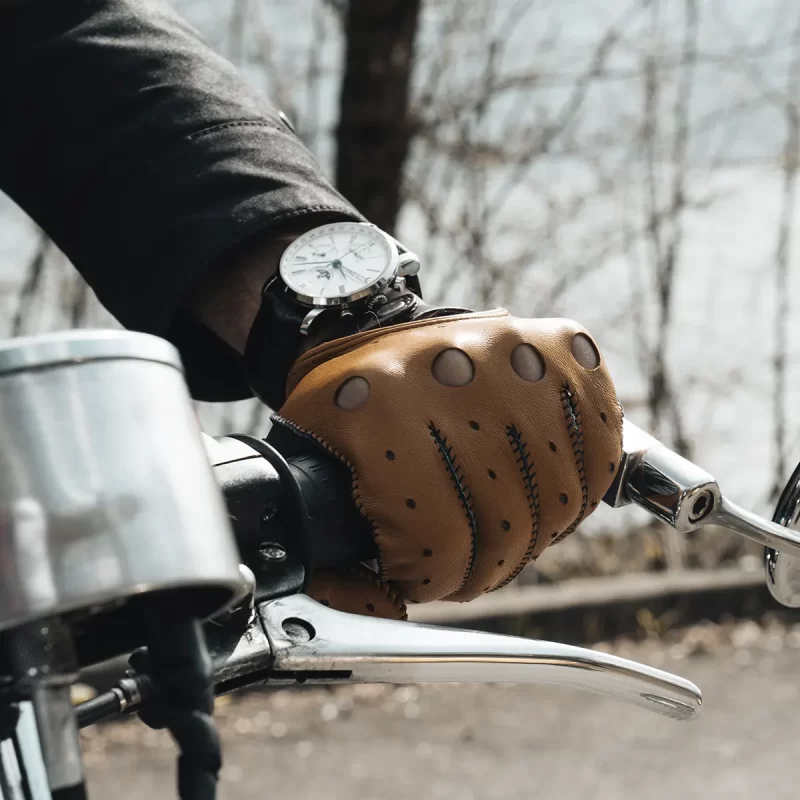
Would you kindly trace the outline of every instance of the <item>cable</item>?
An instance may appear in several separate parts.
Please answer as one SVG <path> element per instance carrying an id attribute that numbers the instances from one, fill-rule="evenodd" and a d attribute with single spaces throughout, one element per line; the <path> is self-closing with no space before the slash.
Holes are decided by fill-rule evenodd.
<path id="1" fill-rule="evenodd" d="M 200 622 L 196 619 L 172 620 L 157 617 L 155 613 L 149 620 L 148 648 L 135 651 L 130 658 L 130 665 L 139 672 L 146 673 L 151 677 L 160 695 L 161 702 L 140 712 L 140 718 L 153 729 L 169 729 L 181 751 L 178 761 L 178 789 L 180 800 L 215 800 L 218 773 L 221 767 L 221 747 L 213 716 L 214 697 L 212 668 Z"/>

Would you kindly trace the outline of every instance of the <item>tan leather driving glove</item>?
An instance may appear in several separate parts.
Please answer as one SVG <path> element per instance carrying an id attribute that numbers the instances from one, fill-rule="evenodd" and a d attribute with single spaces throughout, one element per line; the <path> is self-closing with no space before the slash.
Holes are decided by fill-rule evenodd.
<path id="1" fill-rule="evenodd" d="M 288 396 L 275 421 L 317 441 L 350 468 L 354 501 L 371 526 L 379 554 L 379 580 L 365 580 L 363 593 L 358 591 L 359 569 L 333 579 L 324 576 L 308 593 L 343 610 L 402 616 L 400 599 L 421 602 L 443 599 L 465 601 L 505 585 L 549 545 L 570 534 L 598 506 L 620 463 L 622 412 L 604 361 L 584 329 L 573 321 L 558 319 L 533 320 L 516 318 L 501 310 L 417 321 L 357 334 L 324 344 L 299 357 L 288 378 Z M 435 365 L 444 353 L 460 367 L 443 383 Z M 360 382 L 359 403 L 342 403 L 342 397 L 355 378 Z M 369 600 L 377 590 L 391 601 Z"/>

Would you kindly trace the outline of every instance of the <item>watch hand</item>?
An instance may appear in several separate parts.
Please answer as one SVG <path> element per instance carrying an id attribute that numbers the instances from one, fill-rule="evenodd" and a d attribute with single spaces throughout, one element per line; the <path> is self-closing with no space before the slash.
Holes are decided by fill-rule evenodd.
<path id="1" fill-rule="evenodd" d="M 290 266 L 299 266 L 303 267 L 312 265 L 321 264 L 326 264 L 328 265 L 332 263 L 326 259 L 326 260 L 310 262 L 302 262 L 293 264 Z"/>
<path id="2" fill-rule="evenodd" d="M 358 273 L 346 267 L 342 266 L 342 270 L 345 272 L 349 273 L 350 275 L 354 276 L 361 281 L 366 281 L 366 278 L 362 276 Z"/>
<path id="3" fill-rule="evenodd" d="M 334 260 L 340 262 L 343 260 L 343 259 L 360 249 L 361 249 L 366 246 L 367 243 L 362 243 L 362 244 L 352 250 L 348 252 L 344 255 Z"/>

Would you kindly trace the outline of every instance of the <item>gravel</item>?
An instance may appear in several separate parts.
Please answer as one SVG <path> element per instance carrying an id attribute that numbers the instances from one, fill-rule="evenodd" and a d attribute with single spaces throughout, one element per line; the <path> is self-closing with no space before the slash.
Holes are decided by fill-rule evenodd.
<path id="1" fill-rule="evenodd" d="M 669 620 L 641 620 L 654 632 L 644 642 L 621 639 L 596 646 L 683 675 L 699 684 L 705 693 L 705 711 L 697 722 L 681 724 L 587 693 L 543 687 L 495 685 L 349 686 L 265 691 L 219 699 L 216 715 L 225 747 L 225 763 L 220 780 L 220 797 L 241 800 L 270 797 L 383 800 L 427 797 L 480 798 L 695 798 L 748 798 L 767 793 L 772 800 L 794 799 L 800 778 L 800 764 L 795 757 L 796 716 L 800 710 L 800 625 L 785 625 L 775 617 L 762 621 L 729 621 L 655 633 Z M 169 736 L 133 720 L 88 729 L 82 733 L 86 765 L 93 797 L 158 799 L 175 797 L 175 751 Z"/>

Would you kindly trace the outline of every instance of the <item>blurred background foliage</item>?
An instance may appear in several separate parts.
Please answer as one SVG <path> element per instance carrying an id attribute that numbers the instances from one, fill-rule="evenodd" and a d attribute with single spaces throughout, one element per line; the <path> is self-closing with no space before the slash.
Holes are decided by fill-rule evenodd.
<path id="1" fill-rule="evenodd" d="M 800 5 L 788 0 L 466 0 L 177 0 L 175 5 L 285 113 L 343 193 L 373 221 L 397 235 L 423 257 L 425 296 L 483 308 L 501 304 L 520 316 L 570 316 L 590 327 L 604 349 L 629 417 L 713 472 L 731 497 L 766 513 L 800 453 L 800 430 L 794 410 L 800 401 L 797 233 L 800 222 L 796 196 L 800 116 Z M 54 245 L 9 201 L 0 197 L 0 290 L 7 335 L 114 323 Z M 531 578 L 739 564 L 748 554 L 728 537 L 711 530 L 686 541 L 634 514 L 600 510 L 581 531 L 544 557 Z M 211 433 L 267 430 L 268 412 L 250 402 L 200 408 L 205 427 Z"/>

